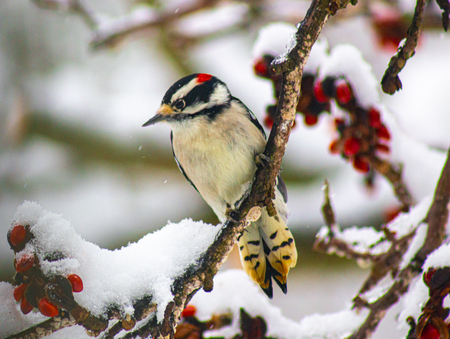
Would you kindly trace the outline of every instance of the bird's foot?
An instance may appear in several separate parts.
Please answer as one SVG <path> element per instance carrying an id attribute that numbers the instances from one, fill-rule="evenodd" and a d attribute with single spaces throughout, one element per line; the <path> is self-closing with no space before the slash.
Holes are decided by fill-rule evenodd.
<path id="1" fill-rule="evenodd" d="M 226 217 L 237 223 L 238 222 L 240 221 L 240 213 L 236 210 L 232 208 L 229 206 L 227 206 L 225 213 Z"/>
<path id="2" fill-rule="evenodd" d="M 271 158 L 267 156 L 263 153 L 260 153 L 255 155 L 255 161 L 258 166 L 266 167 L 266 163 L 267 164 L 272 162 Z"/>

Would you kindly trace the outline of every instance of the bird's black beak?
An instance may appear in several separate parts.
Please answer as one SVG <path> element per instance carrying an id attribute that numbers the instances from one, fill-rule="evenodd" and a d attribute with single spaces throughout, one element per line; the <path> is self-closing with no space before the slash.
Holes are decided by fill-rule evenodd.
<path id="1" fill-rule="evenodd" d="M 156 115 L 154 116 L 142 125 L 142 127 L 144 127 L 155 124 L 159 122 L 165 121 L 168 116 L 174 113 L 173 109 L 168 105 L 167 104 L 163 104 L 158 110 Z"/>
<path id="2" fill-rule="evenodd" d="M 146 127 L 147 126 L 152 125 L 161 121 L 164 121 L 166 117 L 160 114 L 157 114 L 154 116 L 142 125 L 142 127 Z"/>

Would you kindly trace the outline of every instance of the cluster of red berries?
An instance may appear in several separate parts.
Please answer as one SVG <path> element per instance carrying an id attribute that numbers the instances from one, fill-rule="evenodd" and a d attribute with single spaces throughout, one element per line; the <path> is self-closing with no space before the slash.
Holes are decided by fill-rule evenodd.
<path id="1" fill-rule="evenodd" d="M 443 307 L 443 301 L 448 295 L 450 291 L 450 267 L 444 267 L 439 269 L 431 268 L 423 274 L 423 280 L 429 289 L 430 298 L 424 307 L 423 314 L 419 319 L 416 329 L 416 337 L 422 339 L 436 339 L 448 337 L 450 330 L 450 323 L 446 323 L 445 321 L 449 314 L 449 309 Z"/>
<path id="2" fill-rule="evenodd" d="M 36 255 L 26 254 L 14 260 L 14 266 L 16 271 L 15 280 L 19 285 L 14 289 L 13 296 L 16 301 L 20 303 L 20 308 L 23 314 L 28 314 L 36 307 L 44 316 L 53 317 L 58 315 L 59 311 L 56 305 L 50 301 L 43 287 L 47 280 L 39 269 L 39 261 Z M 8 242 L 16 254 L 24 249 L 27 242 L 33 238 L 28 226 L 16 225 L 8 232 Z M 83 281 L 77 274 L 71 274 L 65 278 L 70 283 L 72 292 L 81 292 L 83 289 Z"/>
<path id="3" fill-rule="evenodd" d="M 370 159 L 378 154 L 382 153 L 386 154 L 390 152 L 389 142 L 391 138 L 390 133 L 386 126 L 382 121 L 380 111 L 373 107 L 365 109 L 359 104 L 350 83 L 344 78 L 327 77 L 323 79 L 315 82 L 313 91 L 317 100 L 322 103 L 327 103 L 332 99 L 348 114 L 343 117 L 334 119 L 334 124 L 339 136 L 330 144 L 329 149 L 332 154 L 340 154 L 343 158 L 352 162 L 354 169 L 367 174 L 370 170 Z"/>
<path id="4" fill-rule="evenodd" d="M 352 162 L 354 169 L 367 174 L 370 170 L 370 159 L 378 154 L 386 154 L 390 152 L 389 142 L 391 138 L 390 133 L 386 126 L 382 121 L 380 111 L 373 107 L 366 109 L 360 105 L 349 82 L 343 77 L 327 77 L 318 80 L 315 75 L 305 73 L 302 79 L 301 92 L 296 111 L 304 116 L 304 121 L 307 126 L 314 126 L 317 122 L 321 113 L 330 113 L 330 103 L 332 99 L 347 113 L 345 117 L 335 118 L 334 123 L 339 136 L 330 145 L 329 149 L 332 154 L 340 154 L 344 158 Z M 269 67 L 274 57 L 269 55 L 265 55 L 254 64 L 254 71 L 256 75 L 269 79 L 273 82 L 275 99 L 279 97 L 281 88 L 281 76 L 270 74 Z M 267 127 L 272 127 L 277 105 L 267 106 L 267 114 L 264 122 Z"/>
<path id="5" fill-rule="evenodd" d="M 304 74 L 302 81 L 302 93 L 297 106 L 297 112 L 304 115 L 304 123 L 310 126 L 317 124 L 319 114 L 324 111 L 329 111 L 330 107 L 329 104 L 323 104 L 318 102 L 315 98 L 312 92 L 312 85 L 314 81 L 314 76 Z M 270 65 L 275 57 L 271 55 L 264 55 L 262 58 L 258 59 L 254 65 L 254 71 L 257 76 L 271 80 L 273 85 L 275 100 L 278 100 L 281 91 L 282 81 L 282 76 L 276 75 L 270 73 Z M 266 115 L 264 121 L 264 125 L 269 128 L 273 127 L 278 101 L 273 105 L 269 105 L 266 109 Z M 295 127 L 295 120 L 292 126 Z M 311 89 L 308 92 L 307 89 Z"/>
<path id="6" fill-rule="evenodd" d="M 330 103 L 322 103 L 317 100 L 313 93 L 314 75 L 310 74 L 304 74 L 301 86 L 302 92 L 297 105 L 297 113 L 303 114 L 305 124 L 309 126 L 315 125 L 318 121 L 319 115 L 323 112 L 330 112 Z M 274 92 L 274 97 L 277 101 L 281 92 L 282 78 L 280 75 L 274 75 L 270 73 L 270 65 L 275 57 L 271 55 L 264 55 L 262 58 L 258 59 L 254 65 L 254 71 L 257 76 L 271 80 L 273 84 Z M 271 128 L 273 124 L 278 103 L 278 102 L 274 105 L 269 105 L 266 110 L 266 116 L 263 123 L 269 128 Z M 295 126 L 295 120 L 293 126 Z"/>

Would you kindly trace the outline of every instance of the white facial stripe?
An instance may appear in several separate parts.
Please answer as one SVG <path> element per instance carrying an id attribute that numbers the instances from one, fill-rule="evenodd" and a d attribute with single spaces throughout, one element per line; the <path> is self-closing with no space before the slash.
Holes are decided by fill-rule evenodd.
<path id="1" fill-rule="evenodd" d="M 201 110 L 206 109 L 209 105 L 209 103 L 199 102 L 198 102 L 194 105 L 190 105 L 192 106 L 186 107 L 183 111 L 183 113 L 187 113 L 187 114 L 200 112 Z"/>
<path id="2" fill-rule="evenodd" d="M 172 97 L 171 104 L 180 98 L 181 98 L 187 95 L 193 88 L 199 84 L 197 81 L 197 78 L 195 77 L 186 85 L 180 88 Z"/>
<path id="3" fill-rule="evenodd" d="M 213 93 L 211 94 L 210 99 L 209 105 L 211 106 L 223 104 L 227 102 L 229 97 L 229 93 L 227 87 L 219 82 L 215 88 Z"/>
<path id="4" fill-rule="evenodd" d="M 213 93 L 211 94 L 209 102 L 206 103 L 202 102 L 197 102 L 193 105 L 186 107 L 183 111 L 183 113 L 190 114 L 196 113 L 213 106 L 225 104 L 229 99 L 230 94 L 226 86 L 220 83 L 215 86 Z M 171 104 L 175 102 L 179 99 L 184 97 L 192 90 L 198 85 L 203 84 L 198 82 L 197 78 L 194 78 L 187 84 L 178 90 L 172 97 Z"/>

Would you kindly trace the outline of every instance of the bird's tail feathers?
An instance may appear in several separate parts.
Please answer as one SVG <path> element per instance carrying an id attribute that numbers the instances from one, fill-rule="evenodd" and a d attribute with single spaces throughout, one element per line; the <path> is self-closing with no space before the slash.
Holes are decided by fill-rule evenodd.
<path id="1" fill-rule="evenodd" d="M 247 274 L 257 283 L 258 283 L 270 298 L 272 297 L 272 284 L 269 271 L 266 268 L 266 259 L 264 251 L 263 241 L 259 233 L 258 227 L 251 223 L 238 238 L 238 243 L 242 265 Z"/>
<path id="2" fill-rule="evenodd" d="M 297 253 L 294 240 L 291 233 L 288 229 L 284 218 L 278 217 L 270 217 L 264 207 L 260 219 L 252 223 L 245 229 L 238 242 L 240 250 L 241 261 L 245 271 L 257 283 L 258 283 L 267 295 L 272 299 L 272 277 L 285 294 L 287 291 L 287 276 L 291 267 L 295 267 L 297 260 Z"/>

